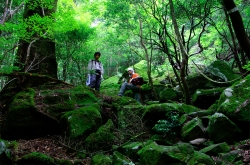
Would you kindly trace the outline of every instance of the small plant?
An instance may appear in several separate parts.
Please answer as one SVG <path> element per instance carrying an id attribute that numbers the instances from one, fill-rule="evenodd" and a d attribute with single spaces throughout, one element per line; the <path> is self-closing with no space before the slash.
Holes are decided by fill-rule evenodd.
<path id="1" fill-rule="evenodd" d="M 155 124 L 155 125 L 152 129 L 159 133 L 169 134 L 174 135 L 176 134 L 176 127 L 177 129 L 180 125 L 179 119 L 179 115 L 178 113 L 173 111 L 169 111 L 168 113 L 167 111 L 166 117 L 167 115 L 167 119 L 162 120 L 158 120 L 157 124 Z"/>

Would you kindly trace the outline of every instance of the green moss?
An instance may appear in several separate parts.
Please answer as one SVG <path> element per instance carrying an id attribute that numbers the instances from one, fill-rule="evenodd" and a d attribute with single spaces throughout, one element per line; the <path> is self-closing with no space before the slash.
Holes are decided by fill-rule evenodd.
<path id="1" fill-rule="evenodd" d="M 194 150 L 194 154 L 192 158 L 188 161 L 187 165 L 214 165 L 214 163 L 211 157 L 203 153 L 202 153 L 195 151 Z"/>
<path id="2" fill-rule="evenodd" d="M 61 117 L 61 121 L 63 129 L 66 130 L 67 135 L 74 138 L 82 135 L 88 131 L 93 130 L 91 129 L 95 130 L 100 126 L 101 122 L 101 116 L 99 111 L 99 107 L 96 105 L 97 106 L 93 106 L 85 107 L 75 110 L 66 113 Z"/>
<path id="3" fill-rule="evenodd" d="M 119 91 L 120 87 L 121 84 L 118 84 L 119 78 L 118 76 L 115 76 L 111 77 L 105 80 L 101 83 L 101 87 L 100 89 L 101 93 L 105 94 L 106 95 L 112 96 L 113 95 L 117 95 Z"/>
<path id="4" fill-rule="evenodd" d="M 22 158 L 15 163 L 19 164 L 42 164 L 51 165 L 55 165 L 54 159 L 42 153 L 36 152 L 32 152 L 32 153 L 25 155 L 22 157 L 20 157 Z"/>
<path id="5" fill-rule="evenodd" d="M 55 159 L 55 161 L 56 165 L 73 165 L 73 163 L 69 160 L 59 159 Z"/>
<path id="6" fill-rule="evenodd" d="M 141 149 L 138 153 L 140 156 L 140 162 L 143 164 L 153 165 L 164 164 L 168 163 L 169 164 L 178 164 L 183 165 L 187 163 L 187 162 L 190 158 L 193 155 L 194 151 L 193 147 L 189 144 L 185 143 L 179 143 L 173 146 L 166 146 L 158 145 L 155 143 L 151 143 Z"/>
<path id="7" fill-rule="evenodd" d="M 94 155 L 92 159 L 91 165 L 112 165 L 112 161 L 110 157 L 102 154 L 103 153 L 99 153 L 99 154 Z"/>
<path id="8" fill-rule="evenodd" d="M 196 118 L 193 119 L 184 125 L 181 131 L 181 134 L 184 140 L 185 141 L 189 141 L 197 138 L 201 138 L 205 137 L 204 130 L 203 132 L 204 128 L 204 127 L 202 123 L 201 119 L 200 119 L 196 117 Z"/>
<path id="9" fill-rule="evenodd" d="M 90 90 L 88 87 L 84 86 L 78 86 L 70 90 L 71 97 L 70 95 L 70 97 L 76 101 L 76 104 L 81 106 L 86 105 L 92 105 L 92 104 L 97 102 L 98 100 L 95 96 L 93 92 L 91 91 Z"/>
<path id="10" fill-rule="evenodd" d="M 128 159 L 128 158 L 117 151 L 116 150 L 113 154 L 113 164 L 116 165 L 123 165 L 128 164 L 126 165 L 132 164 L 131 160 Z"/>
<path id="11" fill-rule="evenodd" d="M 225 89 L 223 93 L 221 95 L 218 104 L 219 105 L 217 113 L 218 112 L 220 112 L 231 118 L 233 118 L 239 121 L 245 121 L 249 122 L 250 120 L 249 109 L 250 111 L 250 104 L 246 104 L 247 101 L 250 97 L 250 86 L 249 88 L 250 80 L 250 75 L 249 75 L 244 79 L 236 83 L 232 86 L 229 88 Z M 235 113 L 237 109 L 237 111 L 239 112 Z"/>
<path id="12" fill-rule="evenodd" d="M 238 78 L 239 76 L 235 74 L 231 68 L 225 61 L 217 60 L 216 60 L 207 67 L 205 73 L 209 72 L 212 75 L 218 78 L 217 80 L 219 81 L 223 81 L 225 82 L 234 80 Z M 234 82 L 230 82 L 231 84 Z"/>
<path id="13" fill-rule="evenodd" d="M 225 89 L 225 87 L 221 87 L 221 88 L 205 89 L 200 89 L 196 90 L 192 97 L 192 102 L 195 102 L 196 100 L 199 96 L 210 95 L 216 95 L 222 93 Z"/>
<path id="14" fill-rule="evenodd" d="M 34 89 L 30 88 L 29 88 L 25 90 L 20 92 L 17 94 L 15 96 L 12 103 L 10 105 L 9 111 L 13 111 L 27 109 L 35 109 L 35 104 L 34 99 L 35 93 Z"/>
<path id="15" fill-rule="evenodd" d="M 230 151 L 230 146 L 225 142 L 217 144 L 215 144 L 211 145 L 200 150 L 200 152 L 204 153 L 213 154 L 213 155 L 216 154 L 216 155 L 220 153 L 225 153 Z"/>
<path id="16" fill-rule="evenodd" d="M 168 89 L 164 89 L 164 90 L 160 92 L 159 97 L 160 95 L 160 101 L 162 101 L 173 100 L 177 98 L 177 92 L 171 88 L 166 88 Z"/>
<path id="17" fill-rule="evenodd" d="M 161 112 L 176 111 L 182 113 L 188 113 L 192 112 L 199 111 L 199 108 L 189 105 L 184 104 L 172 103 L 164 103 L 160 104 L 154 104 L 147 106 L 145 111 L 144 114 L 145 115 L 147 113 L 154 113 L 158 112 L 157 113 Z"/>
<path id="18" fill-rule="evenodd" d="M 96 133 L 93 133 L 88 136 L 85 140 L 86 144 L 90 147 L 101 146 L 104 144 L 109 148 L 110 146 L 106 145 L 109 143 L 113 141 L 114 139 L 114 135 L 113 133 L 114 127 L 113 123 L 111 119 L 109 119 L 106 124 L 101 126 L 97 131 Z"/>

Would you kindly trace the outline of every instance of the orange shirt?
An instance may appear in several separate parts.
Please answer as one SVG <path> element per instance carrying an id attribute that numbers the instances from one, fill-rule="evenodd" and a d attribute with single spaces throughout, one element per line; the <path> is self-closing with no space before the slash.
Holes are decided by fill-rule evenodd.
<path id="1" fill-rule="evenodd" d="M 133 76 L 131 77 L 130 77 L 128 82 L 131 84 L 132 79 L 140 76 L 138 75 L 140 74 L 135 73 L 131 75 Z M 141 87 L 139 85 L 136 86 Z"/>

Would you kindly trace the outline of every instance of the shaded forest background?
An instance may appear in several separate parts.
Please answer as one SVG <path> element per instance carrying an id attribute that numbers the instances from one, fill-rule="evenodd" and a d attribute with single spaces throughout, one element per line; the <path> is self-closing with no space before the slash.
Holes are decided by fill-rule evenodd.
<path id="1" fill-rule="evenodd" d="M 116 75 L 121 75 L 126 68 L 133 65 L 141 60 L 147 60 L 149 83 L 153 84 L 151 77 L 171 76 L 176 78 L 183 86 L 183 92 L 187 95 L 189 91 L 185 91 L 185 77 L 195 71 L 197 67 L 201 68 L 217 59 L 226 61 L 238 73 L 244 76 L 246 65 L 249 60 L 249 30 L 250 0 L 227 0 L 221 1 L 213 0 L 157 1 L 103 0 L 89 1 L 73 0 L 48 0 L 40 1 L 18 0 L 14 1 L 7 0 L 0 2 L 0 75 L 0 89 L 14 81 L 21 81 L 10 75 L 15 72 L 34 73 L 51 76 L 75 85 L 84 84 L 86 79 L 88 61 L 93 58 L 94 51 L 102 52 L 101 60 L 104 66 L 105 74 L 104 79 Z"/>

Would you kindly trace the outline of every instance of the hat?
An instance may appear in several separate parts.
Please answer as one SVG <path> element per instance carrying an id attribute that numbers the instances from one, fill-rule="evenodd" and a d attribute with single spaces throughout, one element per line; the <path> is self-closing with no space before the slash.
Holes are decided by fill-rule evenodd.
<path id="1" fill-rule="evenodd" d="M 127 71 L 131 71 L 134 72 L 133 68 L 128 68 Z"/>
<path id="2" fill-rule="evenodd" d="M 96 52 L 95 51 L 94 56 L 98 55 L 101 56 L 101 53 L 100 52 Z"/>

